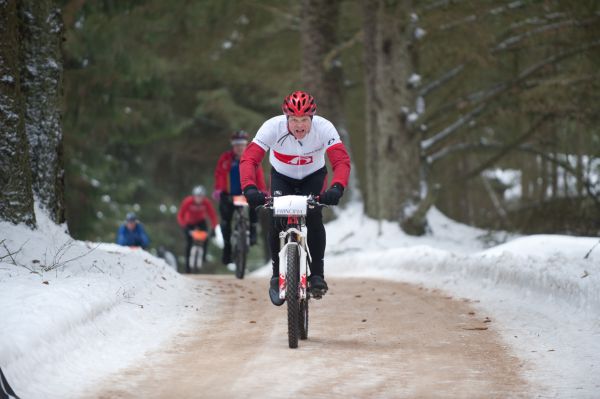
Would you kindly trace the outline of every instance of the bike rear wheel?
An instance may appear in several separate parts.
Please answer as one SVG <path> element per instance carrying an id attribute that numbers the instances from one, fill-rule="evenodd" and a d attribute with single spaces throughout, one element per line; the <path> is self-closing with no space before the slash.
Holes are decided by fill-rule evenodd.
<path id="1" fill-rule="evenodd" d="M 293 243 L 287 246 L 287 263 L 286 286 L 286 296 L 288 319 L 288 343 L 290 348 L 297 348 L 300 334 L 300 311 L 299 288 L 299 257 L 298 244 Z"/>
<path id="2" fill-rule="evenodd" d="M 247 228 L 241 215 L 236 227 L 236 238 L 234 252 L 234 260 L 236 267 L 236 277 L 243 280 L 245 273 L 247 256 L 248 248 L 248 240 L 247 236 L 248 236 Z"/>

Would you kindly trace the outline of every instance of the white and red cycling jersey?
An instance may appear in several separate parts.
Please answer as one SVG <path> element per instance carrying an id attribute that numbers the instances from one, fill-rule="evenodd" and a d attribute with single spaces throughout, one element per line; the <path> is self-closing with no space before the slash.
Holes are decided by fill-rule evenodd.
<path id="1" fill-rule="evenodd" d="M 269 161 L 273 168 L 279 173 L 290 178 L 300 180 L 323 168 L 325 164 L 325 154 L 327 154 L 333 169 L 333 177 L 331 185 L 338 183 L 346 187 L 350 171 L 350 159 L 337 131 L 332 123 L 326 119 L 317 115 L 313 116 L 310 131 L 302 140 L 298 140 L 289 132 L 287 118 L 284 114 L 267 120 L 260 128 L 253 140 L 243 154 L 240 165 L 241 184 L 243 189 L 251 185 L 256 185 L 256 172 L 266 152 L 270 150 Z"/>

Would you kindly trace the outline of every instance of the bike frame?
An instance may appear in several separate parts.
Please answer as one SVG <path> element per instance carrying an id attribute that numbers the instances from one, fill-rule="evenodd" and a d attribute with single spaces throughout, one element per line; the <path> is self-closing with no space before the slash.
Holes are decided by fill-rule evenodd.
<path id="1" fill-rule="evenodd" d="M 190 271 L 202 269 L 203 264 L 204 248 L 204 241 L 194 239 L 191 246 L 190 251 L 188 262 L 189 267 Z"/>
<path id="2" fill-rule="evenodd" d="M 307 279 L 309 275 L 309 271 L 308 260 L 310 260 L 310 254 L 308 249 L 305 230 L 306 228 L 303 222 L 304 218 L 298 217 L 288 216 L 288 228 L 279 234 L 280 241 L 279 262 L 280 260 L 279 285 L 279 295 L 281 299 L 285 299 L 286 295 L 286 280 L 287 268 L 282 266 L 287 264 L 287 248 L 291 245 L 297 245 L 299 253 L 299 260 L 300 278 L 299 291 L 298 295 L 300 299 L 307 299 Z"/>
<path id="3" fill-rule="evenodd" d="M 233 199 L 234 210 L 233 214 L 232 223 L 234 227 L 233 232 L 237 230 L 238 225 L 241 223 L 244 225 L 246 232 L 244 239 L 246 240 L 246 245 L 249 246 L 249 234 L 247 230 L 249 225 L 248 209 L 248 205 L 243 196 L 234 196 Z M 240 198 L 244 198 L 243 200 Z"/>

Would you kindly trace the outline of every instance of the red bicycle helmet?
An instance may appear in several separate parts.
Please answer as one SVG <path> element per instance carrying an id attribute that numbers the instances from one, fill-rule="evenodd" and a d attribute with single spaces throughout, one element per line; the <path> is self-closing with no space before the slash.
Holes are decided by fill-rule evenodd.
<path id="1" fill-rule="evenodd" d="M 309 94 L 305 92 L 301 91 L 295 91 L 286 97 L 282 105 L 282 110 L 285 115 L 290 116 L 314 116 L 317 108 L 314 98 Z"/>

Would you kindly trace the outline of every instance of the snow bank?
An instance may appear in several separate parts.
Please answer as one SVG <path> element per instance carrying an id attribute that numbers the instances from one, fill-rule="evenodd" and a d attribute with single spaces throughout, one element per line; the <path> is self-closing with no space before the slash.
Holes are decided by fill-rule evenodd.
<path id="1" fill-rule="evenodd" d="M 0 257 L 4 257 L 0 263 L 0 307 L 2 315 L 2 327 L 0 331 L 0 365 L 13 389 L 23 398 L 54 398 L 77 397 L 106 374 L 126 366 L 149 350 L 156 348 L 176 331 L 186 318 L 198 315 L 198 296 L 194 293 L 200 282 L 193 282 L 183 278 L 163 261 L 141 250 L 135 250 L 114 245 L 74 241 L 64 232 L 64 226 L 56 226 L 37 211 L 39 229 L 32 231 L 25 227 L 0 222 Z M 7 249 L 12 252 L 20 249 L 12 258 L 6 255 Z"/>
<path id="2" fill-rule="evenodd" d="M 519 357 L 525 361 L 524 372 L 533 384 L 539 386 L 543 397 L 597 397 L 600 388 L 600 245 L 596 246 L 586 260 L 585 255 L 599 242 L 599 238 L 561 236 L 557 235 L 512 236 L 504 233 L 490 233 L 454 222 L 433 208 L 428 215 L 431 233 L 423 237 L 406 236 L 394 223 L 379 223 L 364 216 L 360 205 L 352 205 L 335 220 L 327 225 L 328 249 L 326 256 L 326 273 L 330 275 L 394 279 L 441 289 L 457 297 L 465 297 L 477 301 L 479 307 L 496 321 L 495 325 Z M 489 248 L 493 244 L 507 239 L 511 241 Z"/>
<path id="3" fill-rule="evenodd" d="M 477 280 L 484 286 L 495 288 L 501 286 L 543 296 L 549 301 L 567 303 L 581 310 L 593 311 L 600 308 L 600 245 L 594 249 L 588 258 L 583 258 L 600 239 L 596 238 L 553 235 L 511 236 L 504 233 L 490 233 L 452 221 L 435 209 L 429 211 L 428 218 L 432 233 L 423 237 L 408 236 L 400 230 L 397 224 L 388 222 L 379 223 L 363 215 L 359 207 L 354 206 L 333 222 L 327 225 L 328 238 L 327 273 L 344 274 L 382 274 L 399 271 L 451 277 L 456 280 Z M 485 249 L 488 244 L 510 238 L 509 242 Z"/>

